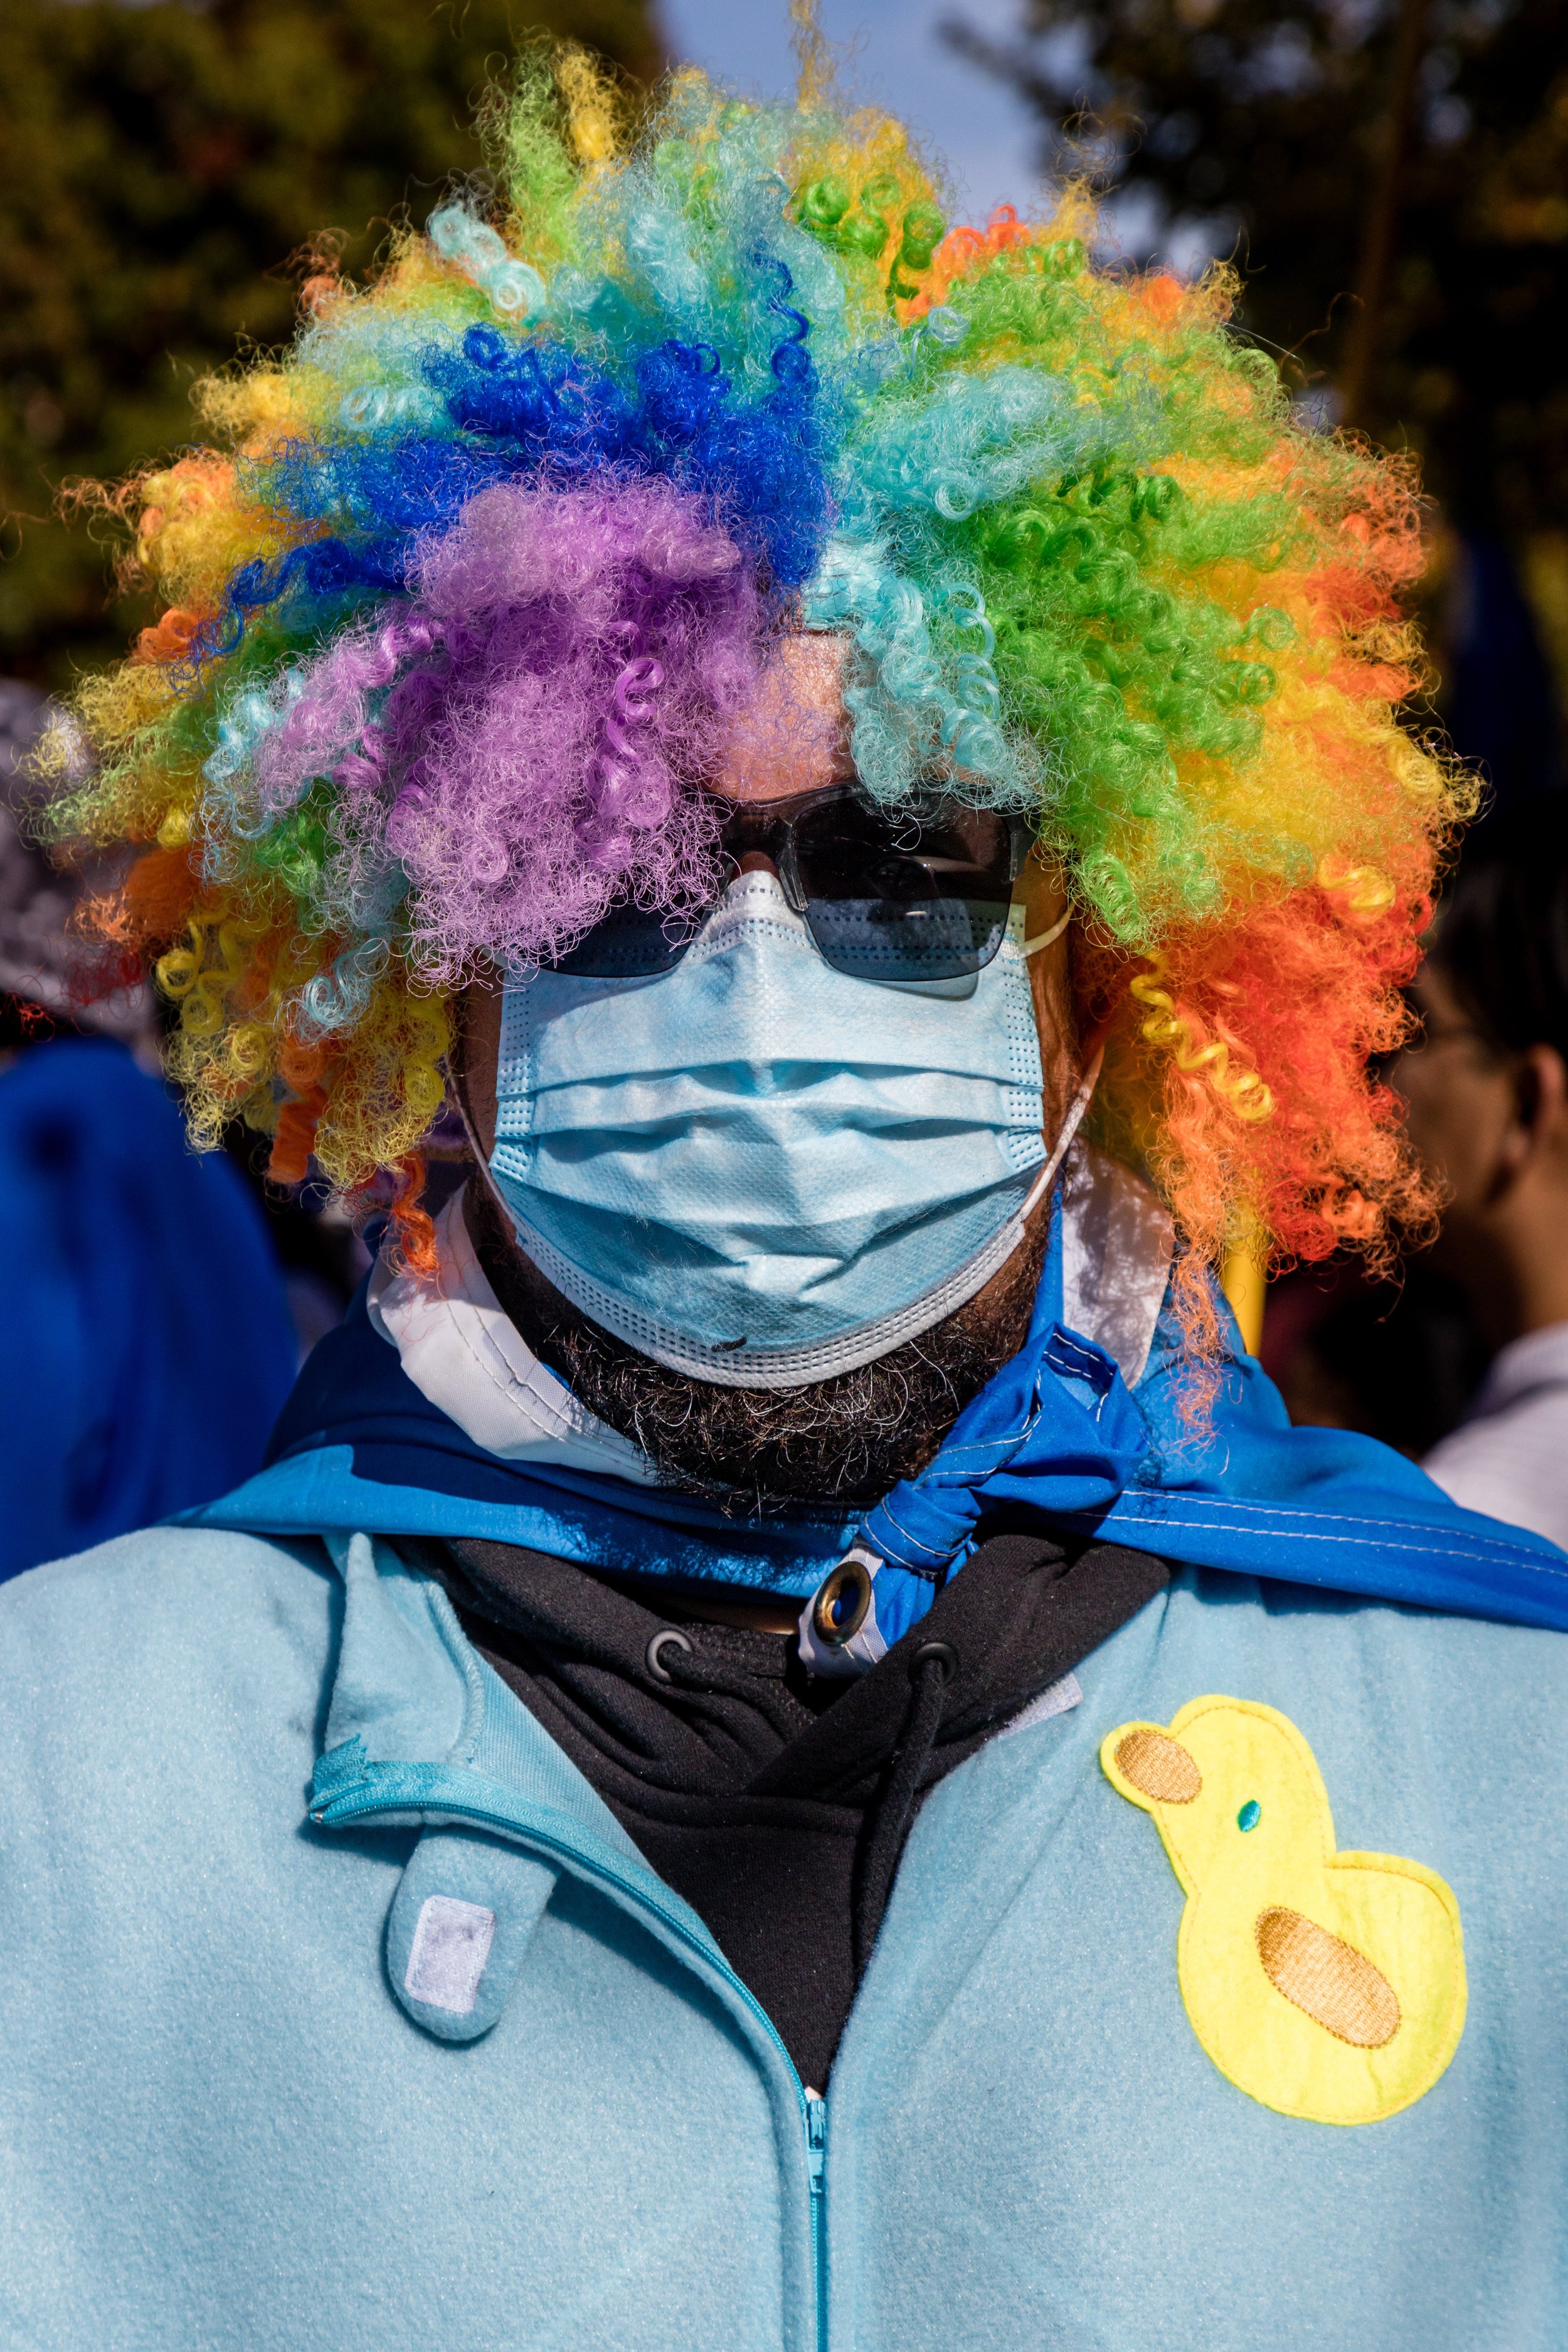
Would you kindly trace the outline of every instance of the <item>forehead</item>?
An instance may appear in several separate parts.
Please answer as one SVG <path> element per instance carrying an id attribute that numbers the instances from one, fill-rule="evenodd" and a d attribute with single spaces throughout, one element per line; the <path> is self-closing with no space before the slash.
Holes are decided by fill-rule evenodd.
<path id="1" fill-rule="evenodd" d="M 729 800 L 743 803 L 767 802 L 818 788 L 855 776 L 848 744 L 848 718 L 844 700 L 844 682 L 849 639 L 839 633 L 801 633 L 783 637 L 772 656 L 755 690 L 732 724 L 722 760 L 709 787 Z"/>

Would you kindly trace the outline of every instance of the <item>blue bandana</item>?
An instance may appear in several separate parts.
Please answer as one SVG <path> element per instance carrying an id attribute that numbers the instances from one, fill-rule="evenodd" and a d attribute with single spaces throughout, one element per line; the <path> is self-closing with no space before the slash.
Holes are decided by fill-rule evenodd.
<path id="1" fill-rule="evenodd" d="M 524 1546 L 625 1576 L 665 1579 L 688 1589 L 716 1581 L 808 1598 L 854 1543 L 876 1559 L 875 1612 L 880 1643 L 889 1644 L 926 1612 L 942 1579 L 968 1558 L 987 1519 L 1026 1520 L 1152 1552 L 1171 1560 L 1388 1601 L 1568 1631 L 1568 1559 L 1545 1538 L 1459 1508 L 1415 1466 L 1377 1442 L 1352 1432 L 1291 1427 L 1275 1387 L 1233 1336 L 1211 1414 L 1194 1429 L 1180 1410 L 1189 1362 L 1167 1297 L 1144 1373 L 1130 1391 L 1110 1355 L 1062 1323 L 1062 1217 L 1057 1216 L 1027 1343 L 965 1409 L 931 1465 L 864 1515 L 789 1508 L 762 1518 L 731 1517 L 692 1496 L 577 1469 L 505 1461 L 480 1447 L 416 1388 L 368 1318 L 363 1289 L 343 1326 L 315 1349 L 276 1428 L 266 1468 L 230 1496 L 184 1517 L 186 1524 L 296 1536 L 332 1531 L 488 1538 Z"/>

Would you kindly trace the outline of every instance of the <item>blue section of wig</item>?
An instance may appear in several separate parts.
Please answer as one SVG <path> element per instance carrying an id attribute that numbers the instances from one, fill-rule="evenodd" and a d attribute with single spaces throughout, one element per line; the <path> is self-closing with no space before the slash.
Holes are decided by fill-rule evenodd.
<path id="1" fill-rule="evenodd" d="M 418 541 L 453 523 L 471 498 L 494 484 L 550 469 L 569 479 L 606 472 L 658 473 L 711 500 L 714 512 L 782 593 L 797 591 L 818 562 L 831 519 L 805 319 L 793 310 L 769 363 L 767 388 L 745 399 L 710 346 L 669 339 L 637 357 L 629 392 L 559 340 L 513 341 L 489 326 L 470 326 L 457 345 L 434 341 L 422 355 L 423 373 L 450 426 L 450 437 L 381 432 L 331 443 L 292 442 L 253 469 L 258 495 L 301 519 L 331 525 L 331 535 L 293 550 L 275 564 L 250 562 L 231 581 L 221 634 L 207 652 L 234 652 L 249 614 L 274 606 L 287 626 L 325 602 L 403 593 Z"/>
<path id="2" fill-rule="evenodd" d="M 1038 478 L 1079 469 L 1142 435 L 1140 387 L 1122 384 L 1111 408 L 1084 405 L 1053 377 L 1014 364 L 973 377 L 952 369 L 968 322 L 944 309 L 908 331 L 848 320 L 842 275 L 824 248 L 789 217 L 777 121 L 753 114 L 689 152 L 677 140 L 605 180 L 583 201 L 575 257 L 549 278 L 508 271 L 502 241 L 458 199 L 437 210 L 428 232 L 435 248 L 470 279 L 457 315 L 343 306 L 300 338 L 300 364 L 338 396 L 333 434 L 288 444 L 253 467 L 255 496 L 323 531 L 273 566 L 251 563 L 231 583 L 222 649 L 233 649 L 250 614 L 270 606 L 283 630 L 317 635 L 363 604 L 404 592 L 422 545 L 452 526 L 474 495 L 503 480 L 659 475 L 704 498 L 778 596 L 801 594 L 807 623 L 851 631 L 858 660 L 848 690 L 857 760 L 868 789 L 887 800 L 953 766 L 984 782 L 987 799 L 1027 807 L 1049 784 L 1038 744 L 1002 728 L 991 625 L 976 585 L 947 540 L 950 527 Z"/>

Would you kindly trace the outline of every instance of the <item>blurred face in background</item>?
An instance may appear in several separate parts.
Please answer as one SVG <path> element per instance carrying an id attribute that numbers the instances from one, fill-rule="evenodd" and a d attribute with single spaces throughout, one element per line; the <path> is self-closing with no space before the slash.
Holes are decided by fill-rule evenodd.
<path id="1" fill-rule="evenodd" d="M 1514 1051 L 1499 1045 L 1471 1016 L 1440 963 L 1426 964 L 1413 992 L 1423 1020 L 1423 1034 L 1398 1059 L 1391 1076 L 1405 1104 L 1409 1136 L 1443 1201 L 1443 1223 L 1431 1263 L 1461 1285 L 1493 1346 L 1568 1317 L 1568 1078 L 1561 1054 L 1543 1043 Z"/>
<path id="2" fill-rule="evenodd" d="M 1426 1170 L 1436 1180 L 1445 1201 L 1445 1235 L 1460 1227 L 1495 1196 L 1506 1136 L 1514 1115 L 1515 1093 L 1512 1056 L 1500 1055 L 1483 1031 L 1469 1018 L 1440 967 L 1428 963 L 1412 992 L 1422 1017 L 1422 1034 L 1396 1061 L 1393 1082 L 1405 1102 L 1407 1131 Z"/>

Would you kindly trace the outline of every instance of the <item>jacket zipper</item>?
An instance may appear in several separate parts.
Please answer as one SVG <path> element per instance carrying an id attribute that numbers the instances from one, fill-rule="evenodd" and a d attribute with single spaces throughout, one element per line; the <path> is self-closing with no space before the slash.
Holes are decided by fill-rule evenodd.
<path id="1" fill-rule="evenodd" d="M 805 2121 L 811 2201 L 811 2230 L 814 2264 L 816 2352 L 827 2352 L 826 2187 L 826 2100 L 812 2093 L 805 2096 Z"/>
<path id="2" fill-rule="evenodd" d="M 571 1862 L 586 1875 L 610 1885 L 657 1916 L 712 1971 L 721 1977 L 741 1999 L 776 2053 L 795 2091 L 805 2132 L 809 2200 L 815 2352 L 826 2352 L 826 2100 L 807 2092 L 770 2016 L 718 1950 L 697 1937 L 680 1915 L 659 1902 L 642 1887 L 595 1864 L 568 1842 L 536 1831 L 523 1831 L 516 1822 L 494 1809 L 456 1801 L 443 1794 L 437 1811 L 447 1819 L 462 1819 L 521 1838 L 535 1848 Z M 333 1827 L 390 1812 L 406 1815 L 410 1804 L 384 1797 L 357 1801 L 345 1790 L 310 1802 L 310 1816 L 321 1826 Z"/>

